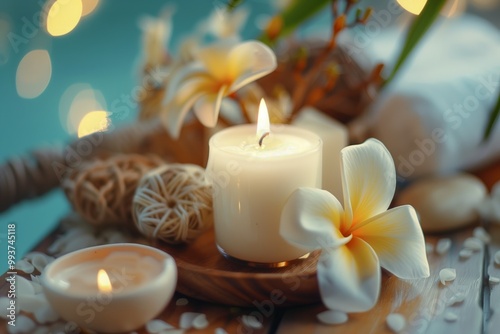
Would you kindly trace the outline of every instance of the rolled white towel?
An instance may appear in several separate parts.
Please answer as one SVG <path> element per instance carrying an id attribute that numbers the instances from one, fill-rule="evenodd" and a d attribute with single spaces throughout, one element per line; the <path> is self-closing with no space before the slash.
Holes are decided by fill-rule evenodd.
<path id="1" fill-rule="evenodd" d="M 500 90 L 500 32 L 493 26 L 481 19 L 471 16 L 464 16 L 454 19 L 443 19 L 433 27 L 396 78 L 382 93 L 364 116 L 351 125 L 351 129 L 361 129 L 365 137 L 373 136 L 384 142 L 394 158 L 398 174 L 402 177 L 410 179 L 427 174 L 442 174 L 464 169 L 471 169 L 485 164 L 500 156 L 500 122 L 496 124 L 493 133 L 487 142 L 482 141 L 489 114 L 492 109 Z M 404 39 L 394 39 L 402 33 L 394 28 L 376 37 L 371 49 L 367 51 L 374 63 L 380 61 L 391 66 L 397 53 L 396 48 Z"/>

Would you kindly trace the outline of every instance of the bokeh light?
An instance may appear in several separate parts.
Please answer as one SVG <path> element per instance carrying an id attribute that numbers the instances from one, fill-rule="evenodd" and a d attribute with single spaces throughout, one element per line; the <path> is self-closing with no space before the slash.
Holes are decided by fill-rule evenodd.
<path id="1" fill-rule="evenodd" d="M 34 98 L 43 93 L 50 81 L 52 73 L 52 67 L 49 53 L 45 50 L 32 50 L 23 57 L 18 66 L 16 74 L 16 87 L 18 95 L 21 97 L 29 99 Z"/>
<path id="2" fill-rule="evenodd" d="M 397 0 L 397 1 L 401 6 L 402 7 L 409 12 L 416 15 L 420 14 L 420 13 L 424 7 L 427 1 L 428 0 Z"/>
<path id="3" fill-rule="evenodd" d="M 48 10 L 46 26 L 48 33 L 53 36 L 61 36 L 69 33 L 76 27 L 82 15 L 82 10 L 83 8 L 81 0 L 57 0 L 50 4 L 50 9 Z"/>
<path id="4" fill-rule="evenodd" d="M 467 0 L 447 0 L 440 13 L 440 14 L 447 17 L 454 17 L 462 14 L 465 10 L 467 6 Z M 396 0 L 404 9 L 413 14 L 419 15 L 427 2 L 427 0 Z"/>
<path id="5" fill-rule="evenodd" d="M 99 0 L 82 0 L 82 12 L 81 16 L 83 17 L 88 15 L 92 13 L 97 7 L 99 3 Z"/>
<path id="6" fill-rule="evenodd" d="M 108 113 L 105 111 L 91 111 L 84 115 L 84 116 L 79 123 L 78 128 L 78 134 L 77 132 L 79 138 L 99 131 L 104 131 L 110 126 L 110 121 L 108 117 Z"/>
<path id="7" fill-rule="evenodd" d="M 89 84 L 81 83 L 76 83 L 66 89 L 61 98 L 59 105 L 59 113 L 61 124 L 66 131 L 70 134 L 75 134 L 78 132 L 78 128 L 81 121 L 86 114 L 92 111 L 101 110 L 106 110 L 107 108 L 105 98 L 101 92 L 92 88 Z"/>

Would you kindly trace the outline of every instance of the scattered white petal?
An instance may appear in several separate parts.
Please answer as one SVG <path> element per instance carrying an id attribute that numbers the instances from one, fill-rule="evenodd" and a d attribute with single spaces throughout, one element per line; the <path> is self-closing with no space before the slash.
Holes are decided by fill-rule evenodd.
<path id="1" fill-rule="evenodd" d="M 179 306 L 184 306 L 188 304 L 189 302 L 190 301 L 186 298 L 180 298 L 176 300 L 176 305 Z"/>
<path id="2" fill-rule="evenodd" d="M 30 294 L 22 294 L 17 296 L 17 305 L 21 311 L 25 311 L 31 313 L 35 312 L 36 310 L 45 306 L 49 304 L 48 303 L 44 296 L 45 295 L 39 294 L 40 295 Z"/>
<path id="3" fill-rule="evenodd" d="M 200 314 L 194 318 L 192 324 L 195 329 L 205 329 L 209 324 L 205 314 Z"/>
<path id="4" fill-rule="evenodd" d="M 500 278 L 498 277 L 490 276 L 489 278 L 489 282 L 492 284 L 496 284 L 500 283 Z"/>
<path id="5" fill-rule="evenodd" d="M 445 285 L 447 281 L 453 281 L 456 277 L 456 270 L 452 268 L 445 268 L 440 270 L 439 275 L 440 280 L 441 284 Z"/>
<path id="6" fill-rule="evenodd" d="M 185 329 L 171 329 L 169 330 L 165 330 L 158 333 L 159 334 L 184 334 L 186 332 Z"/>
<path id="7" fill-rule="evenodd" d="M 70 331 L 72 330 L 75 332 L 77 332 L 78 327 L 73 323 L 67 323 L 59 322 L 52 324 L 50 327 L 50 333 L 53 334 L 59 334 L 74 333 Z M 69 331 L 66 329 L 70 329 Z"/>
<path id="8" fill-rule="evenodd" d="M 28 253 L 22 258 L 30 262 L 36 257 L 41 255 L 45 255 L 44 253 L 36 251 L 33 251 Z"/>
<path id="9" fill-rule="evenodd" d="M 429 243 L 427 243 L 425 244 L 426 252 L 426 253 L 430 254 L 431 253 L 434 251 L 434 247 L 433 244 Z"/>
<path id="10" fill-rule="evenodd" d="M 448 304 L 449 306 L 462 303 L 465 299 L 465 294 L 459 292 L 453 296 L 452 296 L 448 302 Z"/>
<path id="11" fill-rule="evenodd" d="M 21 260 L 16 263 L 16 269 L 20 270 L 26 273 L 31 274 L 34 270 L 35 269 L 33 265 L 27 261 L 25 260 Z"/>
<path id="12" fill-rule="evenodd" d="M 479 226 L 480 227 L 476 227 L 473 231 L 473 236 L 479 239 L 484 243 L 486 244 L 490 242 L 491 240 L 491 238 L 489 234 L 483 227 Z"/>
<path id="13" fill-rule="evenodd" d="M 193 327 L 193 323 L 196 317 L 197 317 L 200 315 L 202 315 L 202 313 L 189 312 L 185 312 L 181 315 L 179 323 L 179 327 L 183 329 L 188 329 Z"/>
<path id="14" fill-rule="evenodd" d="M 158 319 L 155 319 L 148 322 L 145 327 L 146 327 L 147 332 L 152 334 L 155 333 L 160 333 L 160 332 L 165 330 L 174 329 L 175 327 L 169 324 L 162 320 Z"/>
<path id="15" fill-rule="evenodd" d="M 32 282 L 21 276 L 16 276 L 16 285 L 17 295 L 18 297 L 22 295 L 34 295 L 35 293 L 34 287 L 32 283 Z"/>
<path id="16" fill-rule="evenodd" d="M 473 254 L 473 251 L 469 249 L 465 248 L 459 252 L 459 257 L 462 259 L 466 259 L 470 258 Z"/>
<path id="17" fill-rule="evenodd" d="M 19 315 L 16 319 L 16 325 L 14 326 L 8 326 L 8 332 L 11 334 L 32 333 L 34 330 L 36 326 L 34 321 L 28 317 L 23 315 Z"/>
<path id="18" fill-rule="evenodd" d="M 31 277 L 31 283 L 34 289 L 34 293 L 37 294 L 39 294 L 43 292 L 43 288 L 41 284 L 40 276 L 38 275 L 30 275 Z"/>
<path id="19" fill-rule="evenodd" d="M 479 239 L 475 237 L 468 237 L 464 242 L 464 247 L 473 251 L 479 251 L 483 249 L 483 242 Z"/>
<path id="20" fill-rule="evenodd" d="M 218 327 L 220 328 L 216 328 L 215 330 L 215 334 L 228 334 L 228 333 L 225 329 Z"/>
<path id="21" fill-rule="evenodd" d="M 89 233 L 90 234 L 82 235 L 77 238 L 73 239 L 73 241 L 65 245 L 61 250 L 60 255 L 62 255 L 78 250 L 98 245 L 99 244 L 97 240 L 94 236 Z"/>
<path id="22" fill-rule="evenodd" d="M 35 334 L 51 334 L 50 331 L 49 327 L 44 326 L 40 326 L 32 333 Z"/>
<path id="23" fill-rule="evenodd" d="M 328 325 L 332 325 L 341 324 L 347 322 L 348 318 L 348 315 L 344 312 L 333 310 L 328 310 L 317 314 L 317 319 L 321 322 Z"/>
<path id="24" fill-rule="evenodd" d="M 0 297 L 0 318 L 5 319 L 7 319 L 6 314 L 7 316 L 7 308 L 9 307 L 10 303 L 10 299 L 6 297 Z M 17 309 L 16 307 L 16 314 L 19 310 L 18 307 Z"/>
<path id="25" fill-rule="evenodd" d="M 494 256 L 494 261 L 496 265 L 500 265 L 500 250 L 496 252 Z"/>
<path id="26" fill-rule="evenodd" d="M 458 320 L 458 316 L 454 313 L 449 311 L 444 314 L 444 319 L 448 322 L 456 322 L 454 321 Z"/>
<path id="27" fill-rule="evenodd" d="M 43 324 L 50 323 L 55 321 L 59 319 L 59 315 L 56 312 L 51 306 L 47 304 L 47 305 L 38 309 L 34 312 L 35 319 L 36 319 L 38 323 Z"/>
<path id="28" fill-rule="evenodd" d="M 392 313 L 387 316 L 386 321 L 388 327 L 395 333 L 399 333 L 404 329 L 406 325 L 406 321 L 403 315 L 402 315 L 398 313 Z"/>
<path id="29" fill-rule="evenodd" d="M 436 253 L 440 255 L 443 255 L 448 252 L 451 246 L 451 240 L 448 238 L 443 238 L 438 241 L 436 247 Z"/>
<path id="30" fill-rule="evenodd" d="M 54 260 L 54 258 L 45 254 L 41 253 L 40 253 L 36 255 L 31 260 L 33 265 L 40 273 L 43 272 L 43 271 L 47 264 L 48 264 Z"/>
<path id="31" fill-rule="evenodd" d="M 242 317 L 242 321 L 245 326 L 250 328 L 257 329 L 261 329 L 263 326 L 261 322 L 254 316 L 250 315 L 243 315 Z"/>

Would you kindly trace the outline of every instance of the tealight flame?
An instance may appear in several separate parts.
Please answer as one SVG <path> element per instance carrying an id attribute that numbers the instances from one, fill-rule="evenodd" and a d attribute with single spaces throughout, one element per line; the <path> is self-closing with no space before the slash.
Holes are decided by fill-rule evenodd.
<path id="1" fill-rule="evenodd" d="M 270 133 L 270 123 L 268 111 L 266 104 L 264 100 L 265 99 L 261 99 L 259 107 L 257 125 L 257 130 L 256 135 L 259 140 Z"/>
<path id="2" fill-rule="evenodd" d="M 109 277 L 107 273 L 104 269 L 100 269 L 98 272 L 97 277 L 97 282 L 98 288 L 100 292 L 111 292 L 112 290 L 112 286 Z"/>

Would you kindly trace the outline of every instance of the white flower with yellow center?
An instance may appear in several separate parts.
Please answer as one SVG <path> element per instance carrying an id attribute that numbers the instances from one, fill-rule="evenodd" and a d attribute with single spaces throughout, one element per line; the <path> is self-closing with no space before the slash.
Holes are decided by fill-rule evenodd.
<path id="1" fill-rule="evenodd" d="M 170 81 L 165 99 L 164 112 L 162 112 L 162 120 L 173 137 L 178 138 L 182 124 L 189 110 L 193 107 L 196 116 L 202 124 L 208 127 L 212 127 L 216 125 L 223 98 L 233 93 L 245 85 L 258 79 L 274 70 L 277 65 L 276 56 L 270 48 L 258 41 L 249 41 L 238 43 L 222 41 L 201 49 L 197 53 L 196 61 L 179 70 Z"/>
<path id="2" fill-rule="evenodd" d="M 381 267 L 400 278 L 409 279 L 429 277 L 429 268 L 426 256 L 424 237 L 415 210 L 410 206 L 401 206 L 387 210 L 395 193 L 396 177 L 394 163 L 390 154 L 383 144 L 375 139 L 369 139 L 365 143 L 344 148 L 341 152 L 342 180 L 344 203 L 344 209 L 334 196 L 327 191 L 311 188 L 299 188 L 290 197 L 284 207 L 281 220 L 281 235 L 289 242 L 308 251 L 322 249 L 317 269 L 319 287 L 323 302 L 328 308 L 346 312 L 363 312 L 373 307 L 378 299 L 381 282 Z"/>

